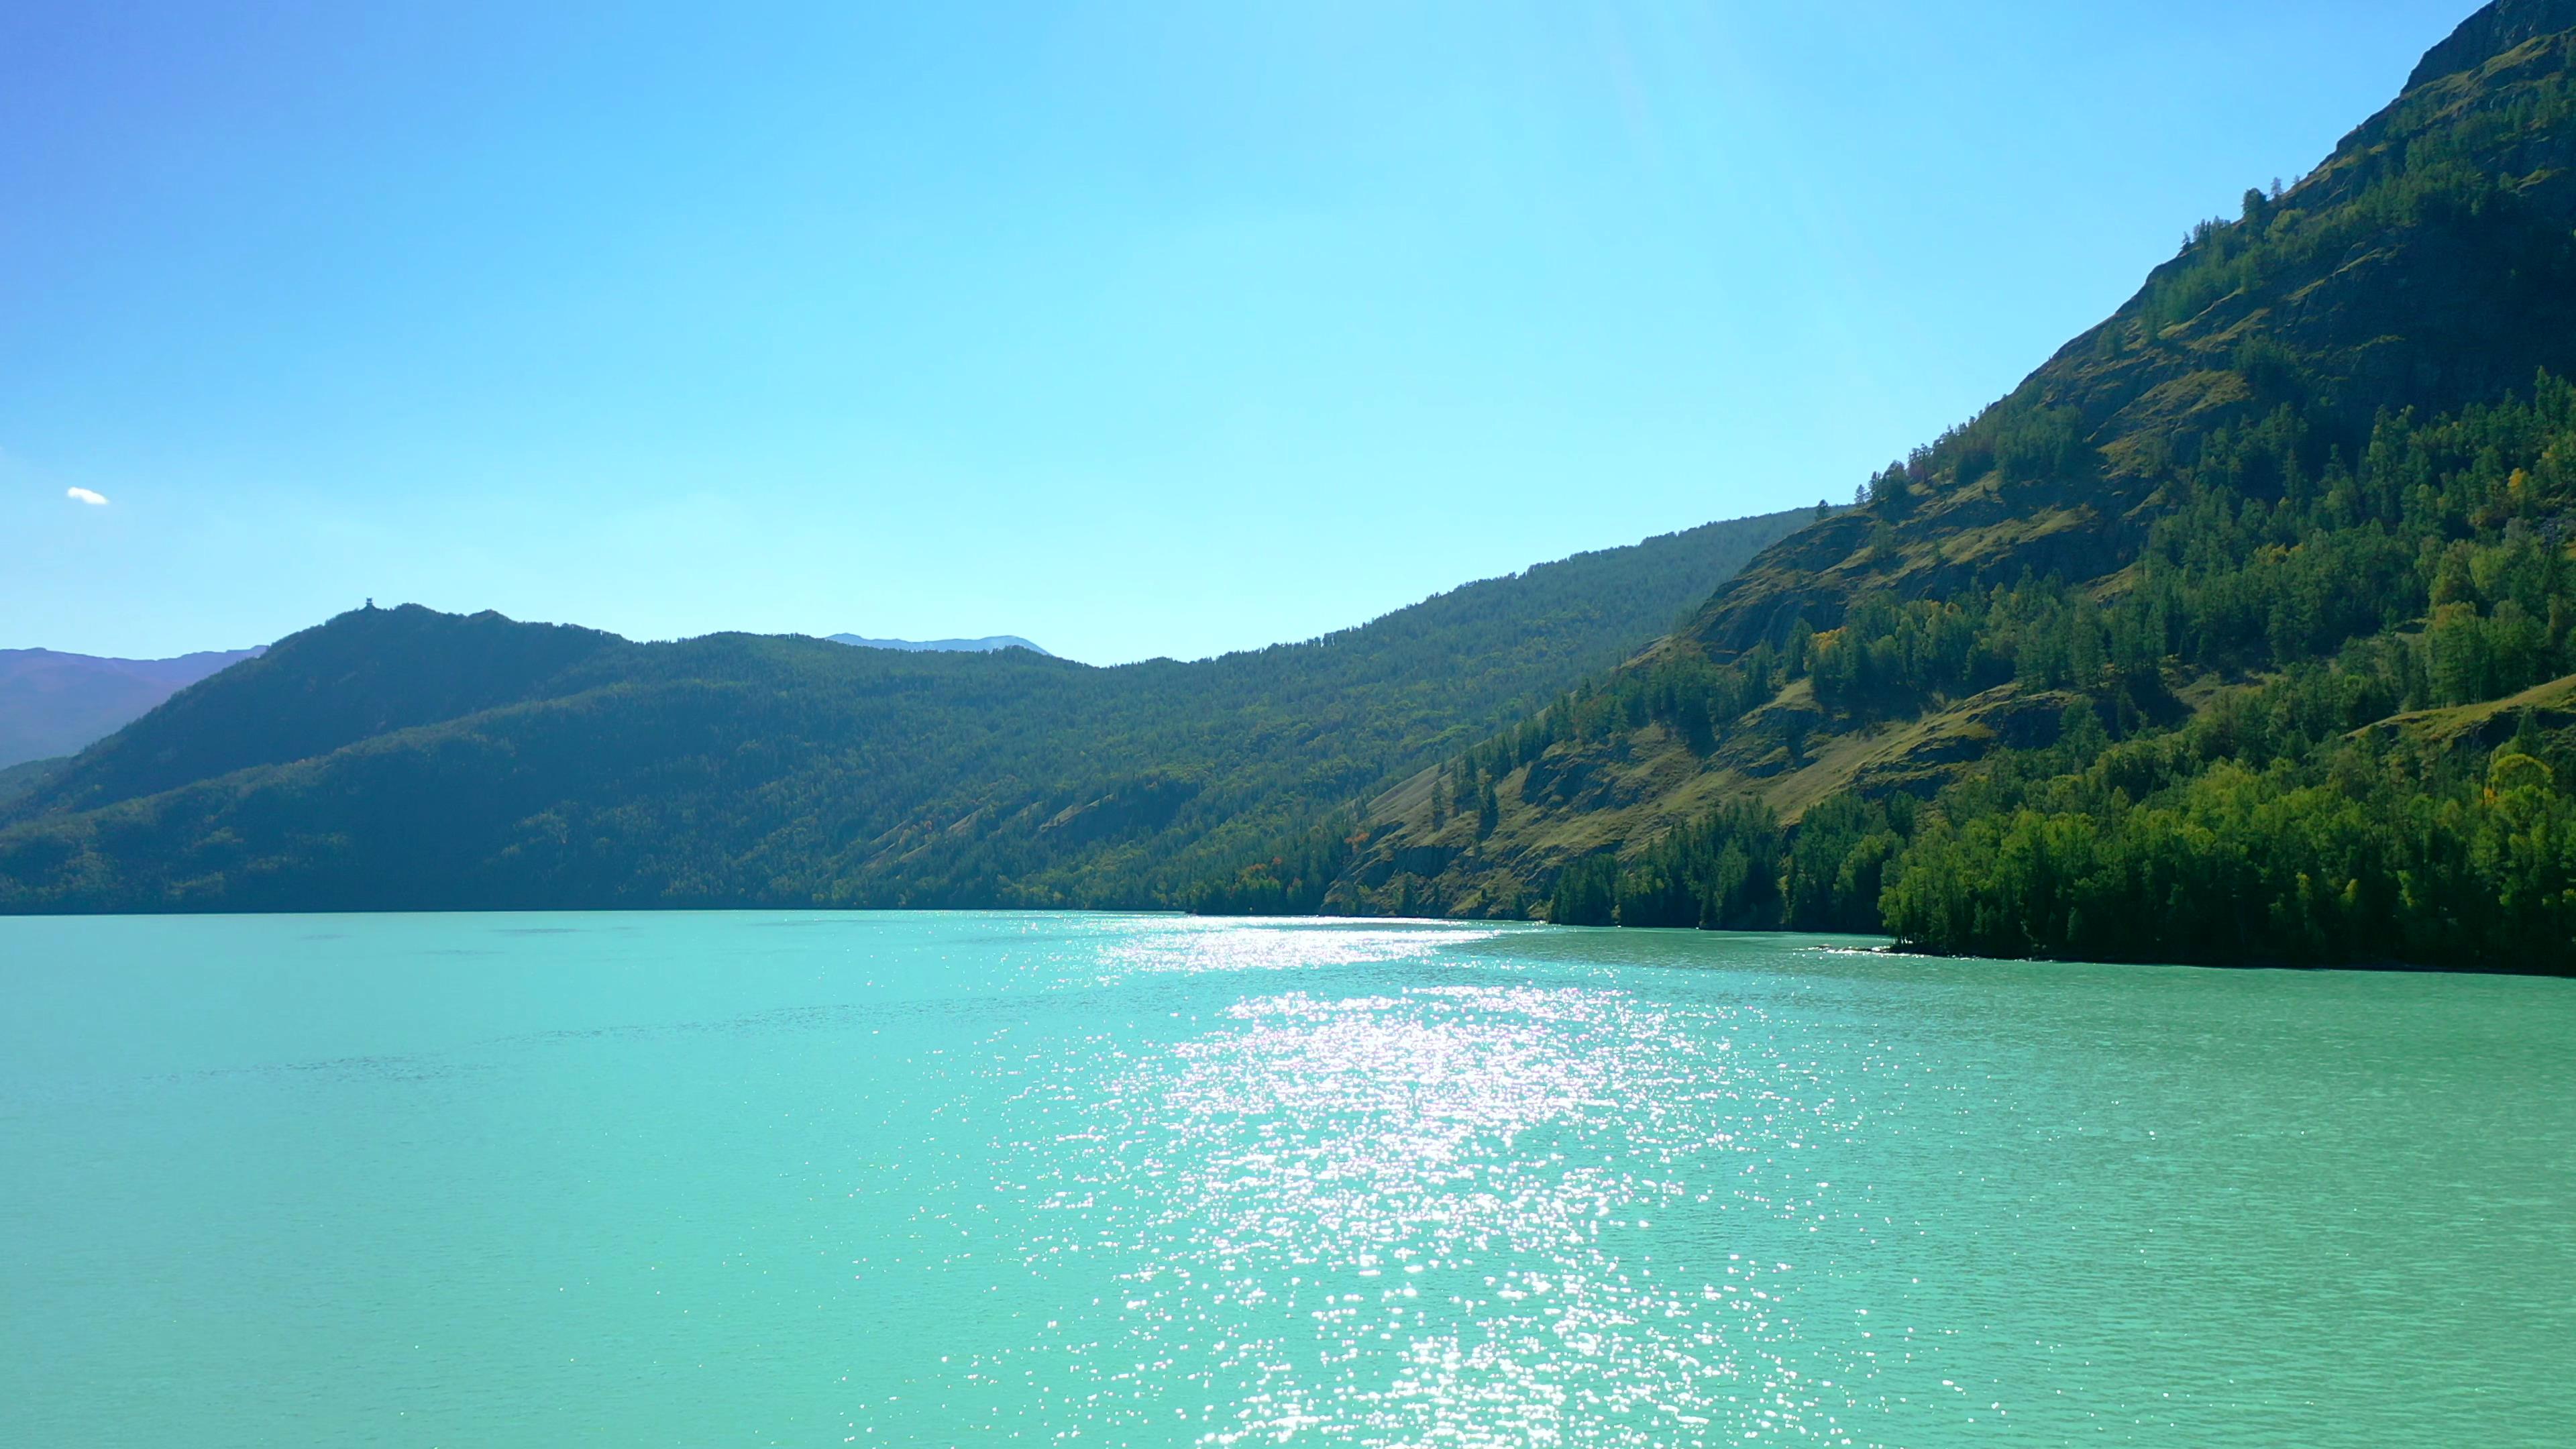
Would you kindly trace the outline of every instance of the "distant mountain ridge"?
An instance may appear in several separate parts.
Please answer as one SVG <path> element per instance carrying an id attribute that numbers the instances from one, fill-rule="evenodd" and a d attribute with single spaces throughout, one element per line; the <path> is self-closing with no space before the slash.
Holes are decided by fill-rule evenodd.
<path id="1" fill-rule="evenodd" d="M 179 696 L 0 803 L 0 911 L 411 909 L 646 906 L 1172 906 L 1187 882 L 1263 851 L 1286 825 L 1355 800 L 1633 654 L 1763 548 L 1819 516 L 1803 509 L 1689 529 L 1480 581 L 1320 638 L 1185 663 L 1165 659 L 1101 669 L 1017 647 L 981 652 L 853 648 L 826 639 L 729 634 L 642 644 L 598 631 L 404 607 L 346 612 Z"/>
<path id="2" fill-rule="evenodd" d="M 36 648 L 0 650 L 0 768 L 73 754 L 147 713 L 178 691 L 234 664 L 259 655 L 262 649 L 199 652 L 167 659 L 145 660 L 93 656 Z"/>
<path id="3" fill-rule="evenodd" d="M 830 641 L 852 646 L 911 652 L 990 652 L 1003 649 L 1018 648 L 1053 657 L 1050 652 L 1024 638 L 1009 635 L 967 639 L 947 639 L 928 641 L 871 638 L 847 633 L 826 636 Z"/>

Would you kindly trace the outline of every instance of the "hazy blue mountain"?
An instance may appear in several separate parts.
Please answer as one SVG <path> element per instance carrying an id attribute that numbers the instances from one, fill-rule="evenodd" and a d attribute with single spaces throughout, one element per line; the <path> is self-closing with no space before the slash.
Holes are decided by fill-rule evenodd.
<path id="1" fill-rule="evenodd" d="M 87 656 L 38 648 L 0 651 L 0 768 L 74 753 L 144 715 L 182 688 L 263 651 L 258 649 L 193 653 L 171 659 L 141 660 Z"/>
<path id="2" fill-rule="evenodd" d="M 948 639 L 925 641 L 877 638 L 842 633 L 828 636 L 829 641 L 852 646 L 912 652 L 989 652 L 1011 648 L 1020 648 L 1051 657 L 1050 652 L 1022 637 L 1005 635 L 970 639 Z"/>

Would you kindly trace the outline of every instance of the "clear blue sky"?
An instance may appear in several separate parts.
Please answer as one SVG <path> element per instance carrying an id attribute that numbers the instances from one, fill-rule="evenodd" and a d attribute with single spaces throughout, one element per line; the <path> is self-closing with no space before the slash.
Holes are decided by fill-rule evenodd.
<path id="1" fill-rule="evenodd" d="M 1097 663 L 1255 646 L 1353 623 L 1469 579 L 1710 520 L 1848 495 L 1871 468 L 1969 415 L 2126 296 L 2194 221 L 2319 161 L 2473 5 L 2467 0 L 2137 0 L 2133 3 L 1333 4 L 633 6 L 16 3 L 0 18 L 0 643 L 144 656 L 270 640 L 372 596 L 671 637 L 723 629 L 925 637 L 1012 632 Z"/>

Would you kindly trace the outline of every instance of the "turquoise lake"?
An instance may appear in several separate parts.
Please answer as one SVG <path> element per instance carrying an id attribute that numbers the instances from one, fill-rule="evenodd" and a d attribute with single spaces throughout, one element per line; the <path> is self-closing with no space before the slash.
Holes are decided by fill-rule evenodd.
<path id="1" fill-rule="evenodd" d="M 0 919 L 0 1441 L 13 1445 L 775 1445 L 2566 1444 L 2576 1424 L 2576 982 L 2409 974 L 2241 972 L 1922 960 L 1811 937 L 1067 915 L 722 914 Z"/>

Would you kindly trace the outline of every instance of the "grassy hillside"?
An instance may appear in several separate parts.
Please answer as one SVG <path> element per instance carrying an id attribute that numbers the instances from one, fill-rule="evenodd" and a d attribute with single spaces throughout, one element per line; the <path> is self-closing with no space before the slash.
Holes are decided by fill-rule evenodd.
<path id="1" fill-rule="evenodd" d="M 1755 554 L 1816 515 L 1805 510 L 1704 527 L 1486 580 L 1321 639 L 1205 661 L 1097 669 L 1019 649 L 976 654 L 866 649 L 822 640 L 728 635 L 644 645 L 594 631 L 408 608 L 351 612 L 194 687 L 0 806 L 0 908 L 13 910 L 298 909 L 737 904 L 962 905 L 1166 904 L 1175 883 L 1223 870 L 1286 826 L 1372 792 L 1642 648 Z"/>
<path id="2" fill-rule="evenodd" d="M 2503 969 L 2576 970 L 2576 719 L 2565 709 L 2576 599 L 2576 209 L 2576 0 L 2509 0 L 2479 13 L 2420 66 L 2403 95 L 2285 193 L 2248 192 L 2237 220 L 2204 223 L 2135 296 L 1984 413 L 1873 477 L 1867 503 L 1775 545 L 1652 652 L 1377 798 L 1355 829 L 1339 825 L 1328 908 L 1517 915 L 1634 924 L 1885 927 L 1924 949 L 2136 959 L 2418 962 Z M 1201 904 L 1220 910 L 1258 897 L 1259 869 L 1203 884 Z"/>

